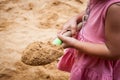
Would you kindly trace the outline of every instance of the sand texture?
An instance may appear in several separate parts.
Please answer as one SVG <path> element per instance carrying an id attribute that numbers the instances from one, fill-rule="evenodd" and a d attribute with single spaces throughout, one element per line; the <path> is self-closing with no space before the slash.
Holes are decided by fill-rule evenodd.
<path id="1" fill-rule="evenodd" d="M 54 45 L 50 42 L 35 42 L 33 43 L 32 43 L 29 45 L 27 47 L 23 52 L 22 61 L 23 62 L 28 65 L 35 66 L 45 65 L 50 63 L 56 60 L 63 55 L 63 48 L 60 46 Z"/>
<path id="2" fill-rule="evenodd" d="M 0 0 L 0 80 L 68 80 L 69 78 L 69 73 L 63 72 L 59 70 L 58 70 L 56 66 L 58 61 L 56 60 L 51 63 L 45 65 L 35 66 L 31 66 L 27 65 L 20 61 L 24 53 L 22 52 L 29 50 L 30 46 L 29 48 L 28 46 L 35 42 L 38 42 L 37 44 L 40 42 L 43 42 L 51 40 L 55 38 L 56 38 L 56 33 L 62 28 L 63 24 L 73 16 L 77 15 L 78 14 L 85 9 L 86 4 L 87 0 L 40 0 Z M 49 47 L 51 46 L 44 46 L 49 48 L 46 49 L 46 52 L 48 52 L 50 48 Z M 37 53 L 41 48 L 40 48 L 34 52 L 32 53 Z M 32 46 L 33 48 L 34 49 L 38 47 L 39 46 Z M 28 58 L 26 54 L 26 57 L 28 60 L 32 58 Z M 30 52 L 33 52 L 31 51 L 30 49 Z M 50 56 L 53 57 L 55 56 Z"/>

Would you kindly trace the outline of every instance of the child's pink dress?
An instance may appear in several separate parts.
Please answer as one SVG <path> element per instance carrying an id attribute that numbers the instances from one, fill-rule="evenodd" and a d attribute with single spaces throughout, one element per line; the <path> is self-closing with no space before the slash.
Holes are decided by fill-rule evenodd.
<path id="1" fill-rule="evenodd" d="M 58 68 L 61 70 L 70 72 L 70 80 L 120 80 L 120 60 L 113 61 L 102 59 L 98 57 L 93 57 L 80 53 L 74 49 L 67 49 L 65 53 L 61 58 L 61 59 L 58 64 Z M 113 4 L 117 2 L 120 2 L 120 0 L 103 0 L 105 2 L 102 2 L 102 0 L 94 0 L 90 0 L 90 5 L 89 12 L 90 10 L 89 16 L 86 22 L 81 30 L 78 35 L 78 40 L 85 42 L 98 43 L 104 43 L 105 41 L 104 27 L 106 14 L 108 7 Z"/>

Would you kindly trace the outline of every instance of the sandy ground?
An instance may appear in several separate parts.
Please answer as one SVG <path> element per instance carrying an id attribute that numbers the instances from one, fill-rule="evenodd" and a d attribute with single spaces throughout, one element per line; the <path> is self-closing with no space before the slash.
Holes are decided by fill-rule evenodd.
<path id="1" fill-rule="evenodd" d="M 61 28 L 64 23 L 73 16 L 77 14 L 85 9 L 86 1 L 87 0 L 81 0 L 83 3 L 80 2 L 80 0 L 0 0 L 0 80 L 68 80 L 69 76 L 69 73 L 67 73 L 57 70 L 56 65 L 57 61 L 54 62 L 50 64 L 43 66 L 29 66 L 22 63 L 21 60 L 22 51 L 26 48 L 26 46 L 33 42 L 38 41 L 43 41 L 50 40 L 56 37 L 56 35 L 57 31 Z"/>

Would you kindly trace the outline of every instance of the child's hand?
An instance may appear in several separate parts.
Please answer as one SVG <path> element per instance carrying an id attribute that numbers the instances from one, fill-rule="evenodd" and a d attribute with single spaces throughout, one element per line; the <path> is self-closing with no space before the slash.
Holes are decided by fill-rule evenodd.
<path id="1" fill-rule="evenodd" d="M 73 48 L 75 43 L 76 43 L 76 39 L 72 38 L 73 37 L 68 37 L 61 34 L 58 34 L 58 38 L 62 40 L 64 42 L 62 44 L 63 48 Z"/>
<path id="2" fill-rule="evenodd" d="M 62 34 L 63 34 L 68 31 L 71 31 L 72 35 L 72 37 L 76 37 L 77 33 L 77 31 L 78 31 L 82 28 L 77 29 L 79 28 L 77 27 L 80 22 L 82 22 L 82 18 L 84 14 L 84 11 L 79 14 L 80 15 L 75 16 L 68 21 L 67 20 L 67 24 L 66 22 L 65 24 L 60 32 Z"/>
<path id="3" fill-rule="evenodd" d="M 65 24 L 63 27 L 63 29 L 61 31 L 62 35 L 63 34 L 69 30 L 70 32 L 71 30 L 72 36 L 73 37 L 75 37 L 77 33 L 77 18 L 73 18 L 71 19 L 66 23 Z"/>

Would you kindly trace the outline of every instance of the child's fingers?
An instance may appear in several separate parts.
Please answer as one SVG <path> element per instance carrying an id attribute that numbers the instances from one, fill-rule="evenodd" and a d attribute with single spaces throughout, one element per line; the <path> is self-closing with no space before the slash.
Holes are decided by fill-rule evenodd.
<path id="1" fill-rule="evenodd" d="M 63 33 L 67 32 L 67 30 L 63 30 L 62 29 L 61 34 L 65 34 Z"/>
<path id="2" fill-rule="evenodd" d="M 59 30 L 58 29 L 57 34 L 59 34 L 63 31 L 61 30 Z"/>
<path id="3" fill-rule="evenodd" d="M 71 38 L 69 37 L 67 37 L 61 34 L 58 34 L 58 38 L 62 40 L 64 43 L 68 43 L 69 42 Z"/>
<path id="4" fill-rule="evenodd" d="M 68 31 L 71 31 L 69 30 L 62 30 L 58 33 L 62 35 Z"/>
<path id="5" fill-rule="evenodd" d="M 73 37 L 75 37 L 77 33 L 77 25 L 75 24 L 74 23 L 71 27 L 72 38 Z"/>
<path id="6" fill-rule="evenodd" d="M 70 24 L 65 24 L 62 29 L 61 34 L 62 34 L 68 31 L 71 31 L 71 27 Z"/>
<path id="7" fill-rule="evenodd" d="M 71 30 L 72 36 L 73 37 L 75 38 L 77 34 L 76 28 L 74 28 Z"/>
<path id="8" fill-rule="evenodd" d="M 75 40 L 74 38 L 64 36 L 64 35 L 59 34 L 58 37 L 61 41 L 62 39 L 62 42 L 65 44 L 62 44 L 63 48 L 73 47 Z"/>
<path id="9" fill-rule="evenodd" d="M 63 42 L 66 41 L 65 37 L 61 34 L 59 34 L 57 35 L 59 39 L 63 41 Z"/>

